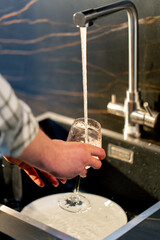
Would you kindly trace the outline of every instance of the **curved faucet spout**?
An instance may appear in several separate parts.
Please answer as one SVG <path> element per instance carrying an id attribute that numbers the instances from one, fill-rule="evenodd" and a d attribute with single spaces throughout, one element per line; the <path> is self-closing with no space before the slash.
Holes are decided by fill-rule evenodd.
<path id="1" fill-rule="evenodd" d="M 93 24 L 96 19 L 103 17 L 110 14 L 124 10 L 128 11 L 127 12 L 128 18 L 128 30 L 129 58 L 129 76 L 128 89 L 126 99 L 124 105 L 124 112 L 121 114 L 125 116 L 124 136 L 125 135 L 126 136 L 131 135 L 129 136 L 139 137 L 139 125 L 135 123 L 132 122 L 130 118 L 131 113 L 136 110 L 139 106 L 139 96 L 137 88 L 137 48 L 138 16 L 137 11 L 135 6 L 132 2 L 128 1 L 122 1 L 116 3 L 98 8 L 85 10 L 86 11 L 79 12 L 74 14 L 73 17 L 74 22 L 77 27 L 87 27 Z"/>
<path id="2" fill-rule="evenodd" d="M 116 97 L 112 95 L 112 100 L 108 103 L 107 108 L 108 112 L 115 115 L 121 116 L 125 118 L 124 130 L 124 137 L 125 139 L 129 136 L 138 138 L 140 136 L 139 125 L 143 125 L 147 126 L 154 128 L 157 123 L 157 118 L 158 120 L 160 115 L 156 112 L 149 110 L 148 104 L 149 103 L 145 104 L 143 109 L 140 105 L 139 95 L 137 87 L 138 83 L 137 78 L 137 49 L 138 41 L 137 37 L 138 33 L 138 16 L 136 8 L 134 4 L 130 1 L 122 1 L 107 6 L 99 7 L 101 8 L 90 9 L 80 12 L 74 14 L 73 16 L 74 22 L 77 27 L 88 27 L 93 24 L 96 19 L 100 18 L 113 13 L 118 12 L 122 10 L 126 10 L 128 17 L 128 33 L 129 55 L 129 74 L 128 89 L 126 93 L 126 98 L 123 105 L 116 102 Z"/>
<path id="3" fill-rule="evenodd" d="M 135 6 L 132 2 L 128 1 L 122 1 L 107 6 L 99 7 L 101 8 L 90 9 L 80 12 L 74 13 L 73 18 L 74 22 L 77 27 L 86 27 L 91 26 L 94 22 L 95 20 L 110 14 L 121 11 L 122 10 L 126 10 L 128 15 L 128 21 L 129 41 L 129 88 L 129 92 L 133 93 L 137 93 L 137 25 L 138 27 L 137 19 L 138 19 L 136 7 Z"/>

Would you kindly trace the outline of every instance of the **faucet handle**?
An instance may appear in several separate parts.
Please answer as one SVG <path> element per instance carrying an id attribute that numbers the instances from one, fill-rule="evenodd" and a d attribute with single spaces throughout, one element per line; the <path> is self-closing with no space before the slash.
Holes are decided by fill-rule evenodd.
<path id="1" fill-rule="evenodd" d="M 113 94 L 111 96 L 111 103 L 110 101 L 107 105 L 107 112 L 111 114 L 124 117 L 124 106 L 122 104 L 118 103 L 117 104 L 116 97 L 116 96 L 117 95 Z"/>
<path id="2" fill-rule="evenodd" d="M 143 105 L 144 109 L 137 109 L 137 110 L 132 112 L 131 114 L 131 118 L 132 122 L 137 123 L 141 125 L 147 126 L 153 128 L 156 126 L 159 114 L 158 112 L 154 111 L 151 110 L 149 106 L 148 102 L 145 102 Z"/>
<path id="3" fill-rule="evenodd" d="M 145 108 L 146 112 L 148 112 L 150 116 L 153 116 L 152 112 L 148 103 L 149 102 L 144 102 L 143 107 L 144 105 L 144 110 Z"/>

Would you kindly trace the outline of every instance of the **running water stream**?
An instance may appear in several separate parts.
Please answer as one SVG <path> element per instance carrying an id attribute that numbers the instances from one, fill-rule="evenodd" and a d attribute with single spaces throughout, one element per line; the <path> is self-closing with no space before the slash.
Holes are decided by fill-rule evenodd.
<path id="1" fill-rule="evenodd" d="M 80 30 L 81 42 L 81 46 L 82 62 L 82 72 L 83 88 L 83 94 L 84 110 L 85 127 L 85 143 L 89 142 L 88 141 L 88 111 L 88 107 L 87 90 L 87 28 L 85 27 L 81 27 Z"/>
<path id="2" fill-rule="evenodd" d="M 89 142 L 88 141 L 88 107 L 87 90 L 87 28 L 85 27 L 81 27 L 80 29 L 81 47 L 82 65 L 82 73 L 83 91 L 83 95 L 84 113 L 85 131 L 85 143 Z M 80 182 L 80 176 L 78 176 L 74 192 L 75 193 L 77 194 L 78 197 Z"/>

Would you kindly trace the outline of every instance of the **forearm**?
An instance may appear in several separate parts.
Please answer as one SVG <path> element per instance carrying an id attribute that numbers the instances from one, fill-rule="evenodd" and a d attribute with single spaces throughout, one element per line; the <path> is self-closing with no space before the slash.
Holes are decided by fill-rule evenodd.
<path id="1" fill-rule="evenodd" d="M 19 157 L 24 161 L 29 164 L 37 168 L 44 170 L 49 171 L 49 165 L 52 164 L 51 161 L 53 157 L 52 154 L 54 151 L 52 143 L 52 140 L 39 128 L 38 132 L 35 137 L 30 143 L 23 151 Z"/>

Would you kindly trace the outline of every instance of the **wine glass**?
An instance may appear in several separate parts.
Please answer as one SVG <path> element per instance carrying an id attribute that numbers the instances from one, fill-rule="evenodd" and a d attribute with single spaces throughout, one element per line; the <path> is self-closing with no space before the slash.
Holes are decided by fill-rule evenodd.
<path id="1" fill-rule="evenodd" d="M 79 119 L 75 119 L 72 125 L 68 136 L 67 141 L 81 142 L 91 144 L 100 147 L 102 146 L 102 140 L 101 127 L 100 123 L 93 119 L 89 118 L 86 119 L 82 118 L 77 118 Z M 91 206 L 89 200 L 85 197 L 79 193 L 80 177 L 78 175 L 76 185 L 73 193 L 68 193 L 63 197 L 59 199 L 58 198 L 58 203 L 61 208 L 70 212 L 75 212 L 73 213 L 80 212 L 84 212 L 90 209 Z M 89 166 L 85 167 L 89 169 Z"/>

